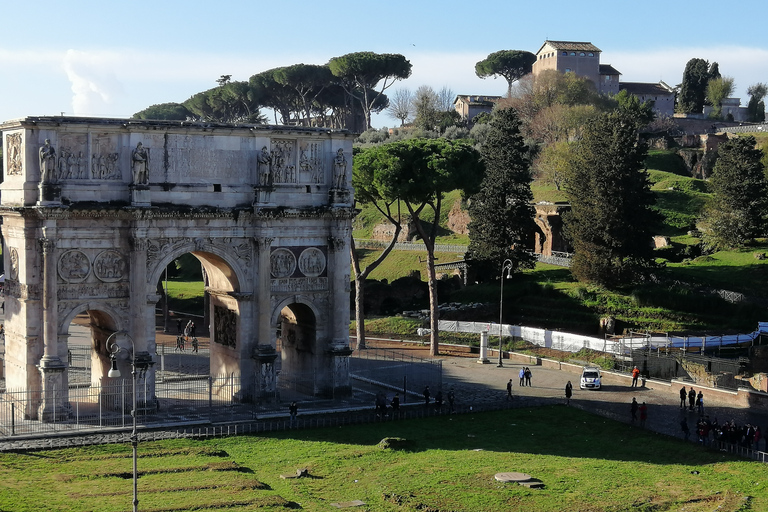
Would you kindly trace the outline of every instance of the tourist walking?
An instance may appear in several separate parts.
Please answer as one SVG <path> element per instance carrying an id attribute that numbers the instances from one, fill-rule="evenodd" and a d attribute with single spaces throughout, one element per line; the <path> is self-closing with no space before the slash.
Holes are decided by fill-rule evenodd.
<path id="1" fill-rule="evenodd" d="M 425 406 L 428 406 L 430 401 L 430 393 L 429 386 L 425 386 L 425 387 L 422 394 L 423 394 L 425 401 Z"/>
<path id="2" fill-rule="evenodd" d="M 525 370 L 525 368 L 521 368 L 519 372 L 519 385 L 520 387 L 524 386 Z"/>
<path id="3" fill-rule="evenodd" d="M 680 396 L 680 408 L 685 408 L 686 405 L 687 393 L 685 386 L 683 386 L 679 392 Z"/>
<path id="4" fill-rule="evenodd" d="M 509 379 L 509 380 L 506 386 L 507 394 L 507 400 L 511 400 L 512 398 L 512 379 Z"/>
<path id="5" fill-rule="evenodd" d="M 637 387 L 638 381 L 638 380 L 640 373 L 639 369 L 635 366 L 632 371 L 631 376 L 632 374 L 632 380 L 631 387 Z"/>
<path id="6" fill-rule="evenodd" d="M 572 384 L 569 380 L 565 386 L 566 405 L 569 405 L 572 394 Z"/>
<path id="7" fill-rule="evenodd" d="M 639 405 L 635 398 L 633 396 L 632 402 L 630 407 L 631 417 L 631 422 L 634 423 L 637 419 L 637 414 Z"/>
<path id="8" fill-rule="evenodd" d="M 683 415 L 680 423 L 681 429 L 683 433 L 684 440 L 687 441 L 689 440 L 690 432 L 690 430 L 687 422 L 687 418 Z"/>
<path id="9" fill-rule="evenodd" d="M 646 424 L 648 410 L 645 402 L 644 402 L 639 406 L 640 424 L 641 428 L 645 428 L 645 422 Z"/>
<path id="10" fill-rule="evenodd" d="M 531 380 L 532 374 L 530 369 L 527 367 L 525 367 L 525 385 L 530 387 L 531 385 L 532 387 Z"/>
<path id="11" fill-rule="evenodd" d="M 297 424 L 297 414 L 298 408 L 297 404 L 294 400 L 289 406 L 290 422 L 290 428 L 294 428 Z"/>
<path id="12" fill-rule="evenodd" d="M 400 402 L 400 400 L 399 393 L 396 393 L 391 402 L 391 406 L 393 411 L 393 416 L 395 412 L 399 412 Z"/>
<path id="13" fill-rule="evenodd" d="M 693 387 L 692 386 L 688 394 L 689 404 L 689 411 L 693 411 L 695 403 L 696 397 L 697 396 L 695 391 Z"/>
<path id="14" fill-rule="evenodd" d="M 441 412 L 443 403 L 443 395 L 441 390 L 438 390 L 438 391 L 435 396 L 435 407 L 438 412 Z"/>

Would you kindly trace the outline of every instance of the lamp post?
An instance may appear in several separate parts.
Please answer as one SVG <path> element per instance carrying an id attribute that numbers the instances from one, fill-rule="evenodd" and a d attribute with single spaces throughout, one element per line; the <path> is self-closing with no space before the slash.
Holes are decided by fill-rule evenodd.
<path id="1" fill-rule="evenodd" d="M 137 355 L 135 349 L 135 344 L 133 338 L 124 331 L 116 331 L 109 335 L 106 341 L 106 347 L 110 357 L 111 366 L 107 376 L 113 378 L 117 378 L 121 377 L 121 373 L 117 366 L 117 354 L 121 351 L 130 352 L 127 348 L 119 346 L 114 338 L 117 334 L 121 334 L 127 337 L 131 343 L 130 355 L 132 382 L 132 408 L 131 412 L 133 428 L 130 438 L 132 447 L 133 465 L 133 511 L 138 512 L 138 504 L 137 481 L 138 477 L 137 468 L 137 449 L 138 445 L 137 424 L 137 399 L 136 395 L 137 379 L 139 373 L 144 375 L 149 367 L 155 363 L 147 353 Z"/>
<path id="2" fill-rule="evenodd" d="M 502 343 L 503 335 L 502 337 L 503 301 L 503 286 L 505 277 L 504 275 L 505 269 L 507 272 L 506 278 L 511 278 L 511 274 L 513 267 L 513 263 L 511 259 L 505 259 L 501 267 L 500 284 L 501 291 L 500 294 L 500 310 L 499 333 L 499 355 L 497 367 L 501 368 L 503 367 L 502 354 Z"/>

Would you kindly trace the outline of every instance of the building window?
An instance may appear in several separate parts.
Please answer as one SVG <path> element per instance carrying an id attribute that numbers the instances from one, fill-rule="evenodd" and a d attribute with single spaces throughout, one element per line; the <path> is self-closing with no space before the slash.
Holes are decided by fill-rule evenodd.
<path id="1" fill-rule="evenodd" d="M 571 72 L 572 71 L 571 68 L 566 68 L 565 71 L 565 73 Z"/>
<path id="2" fill-rule="evenodd" d="M 589 57 L 594 57 L 594 53 L 591 52 L 589 53 L 588 54 Z"/>
<path id="3" fill-rule="evenodd" d="M 579 56 L 584 57 L 585 55 L 584 51 L 583 53 L 582 51 L 579 55 Z"/>
<path id="4" fill-rule="evenodd" d="M 577 54 L 575 52 L 571 52 L 570 54 L 571 56 L 575 56 Z"/>
<path id="5" fill-rule="evenodd" d="M 565 52 L 562 52 L 562 54 L 563 56 L 567 56 L 567 52 L 563 51 Z"/>

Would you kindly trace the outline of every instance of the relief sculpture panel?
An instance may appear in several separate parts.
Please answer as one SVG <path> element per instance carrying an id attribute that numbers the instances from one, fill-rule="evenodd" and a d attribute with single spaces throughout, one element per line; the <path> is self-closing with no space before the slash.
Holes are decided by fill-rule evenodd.
<path id="1" fill-rule="evenodd" d="M 7 134 L 6 141 L 8 154 L 7 161 L 7 175 L 21 175 L 23 170 L 22 138 L 21 133 Z"/>
<path id="2" fill-rule="evenodd" d="M 119 252 L 112 250 L 106 250 L 97 255 L 93 263 L 93 267 L 94 275 L 101 281 L 109 283 L 121 281 L 127 278 L 127 266 L 125 258 Z"/>
<path id="3" fill-rule="evenodd" d="M 58 273 L 62 280 L 67 283 L 80 283 L 86 280 L 91 271 L 91 264 L 89 259 L 86 254 L 78 250 L 69 250 L 62 254 L 58 262 Z"/>

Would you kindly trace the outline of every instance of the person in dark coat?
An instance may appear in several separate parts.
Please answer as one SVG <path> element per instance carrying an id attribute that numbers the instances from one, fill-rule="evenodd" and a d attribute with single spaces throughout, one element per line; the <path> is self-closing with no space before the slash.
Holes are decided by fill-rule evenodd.
<path id="1" fill-rule="evenodd" d="M 637 413 L 639 406 L 638 401 L 637 403 L 636 398 L 633 397 L 630 409 L 631 413 L 631 422 L 634 423 L 637 419 Z"/>
<path id="2" fill-rule="evenodd" d="M 392 398 L 391 405 L 393 412 L 393 413 L 399 411 L 400 401 L 399 393 L 396 393 L 394 397 Z"/>
<path id="3" fill-rule="evenodd" d="M 645 424 L 648 416 L 648 409 L 645 402 L 644 402 L 638 407 L 640 418 L 640 424 L 641 428 L 645 428 Z"/>
<path id="4" fill-rule="evenodd" d="M 454 389 L 455 388 L 451 387 L 447 395 L 447 397 L 449 408 L 449 413 L 453 413 L 454 411 L 454 406 L 455 396 Z"/>
<path id="5" fill-rule="evenodd" d="M 695 391 L 692 386 L 688 394 L 689 404 L 689 411 L 693 411 L 695 403 L 696 397 L 697 396 Z"/>
<path id="6" fill-rule="evenodd" d="M 425 386 L 423 393 L 423 394 L 425 401 L 425 406 L 428 406 L 430 401 L 430 397 L 431 395 L 430 393 L 429 386 Z"/>
<path id="7" fill-rule="evenodd" d="M 507 400 L 513 399 L 512 398 L 512 379 L 509 379 L 509 380 L 506 386 L 507 394 Z"/>
<path id="8" fill-rule="evenodd" d="M 566 405 L 569 405 L 572 394 L 572 385 L 571 381 L 568 381 L 565 387 Z"/>
<path id="9" fill-rule="evenodd" d="M 680 408 L 685 408 L 686 405 L 687 393 L 685 386 L 683 386 L 679 392 L 680 396 Z"/>

